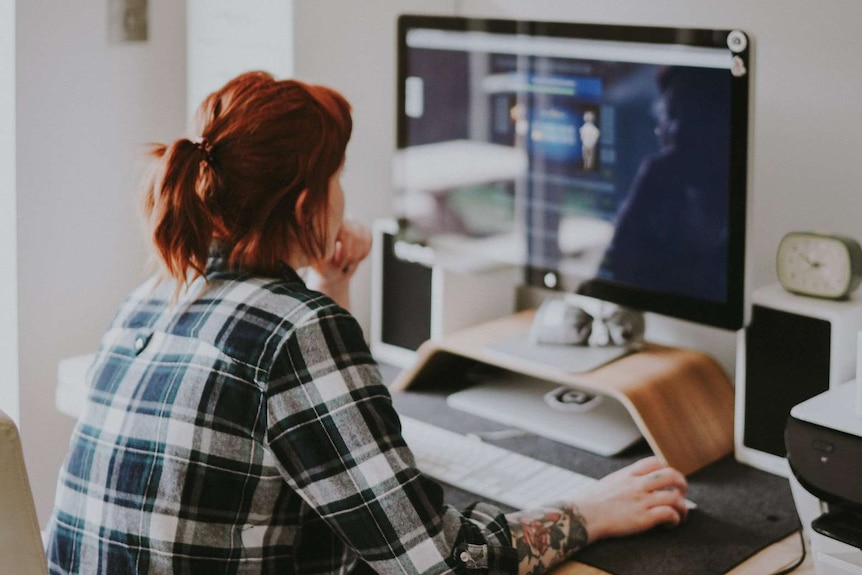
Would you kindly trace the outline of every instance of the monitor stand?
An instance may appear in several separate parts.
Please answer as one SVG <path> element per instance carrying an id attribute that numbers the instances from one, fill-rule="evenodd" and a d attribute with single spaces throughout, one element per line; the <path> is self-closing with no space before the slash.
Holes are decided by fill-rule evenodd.
<path id="1" fill-rule="evenodd" d="M 515 427 L 580 449 L 604 456 L 616 455 L 640 440 L 643 436 L 626 408 L 617 400 L 609 396 L 592 393 L 518 373 L 499 371 L 485 380 L 447 396 L 447 403 L 450 407 L 509 426 Z"/>
<path id="2" fill-rule="evenodd" d="M 488 351 L 494 342 L 529 331 L 534 312 L 526 311 L 508 317 L 471 327 L 425 343 L 420 347 L 417 360 L 398 375 L 391 386 L 393 392 L 427 388 L 444 388 L 464 378 L 465 371 L 476 365 L 481 364 L 613 399 L 625 408 L 654 453 L 684 474 L 688 474 L 731 453 L 733 449 L 733 386 L 720 365 L 711 357 L 695 350 L 644 343 L 642 349 L 585 373 L 570 373 L 533 360 L 521 359 L 511 354 Z"/>
<path id="3" fill-rule="evenodd" d="M 598 346 L 554 344 L 536 344 L 531 341 L 527 333 L 518 333 L 487 344 L 486 349 L 489 354 L 499 354 L 513 356 L 517 358 L 540 363 L 561 371 L 574 374 L 581 373 L 586 373 L 638 350 L 641 344 Z"/>

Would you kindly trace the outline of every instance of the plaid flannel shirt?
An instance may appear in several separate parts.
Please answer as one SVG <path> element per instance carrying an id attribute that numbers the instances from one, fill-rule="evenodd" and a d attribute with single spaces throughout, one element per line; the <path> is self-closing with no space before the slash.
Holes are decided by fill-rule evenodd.
<path id="1" fill-rule="evenodd" d="M 481 503 L 461 512 L 444 504 L 442 487 L 420 473 L 400 433 L 400 422 L 355 319 L 326 296 L 311 290 L 287 267 L 282 278 L 262 278 L 228 270 L 216 253 L 207 264 L 206 280 L 198 279 L 171 305 L 174 283 L 151 280 L 135 291 L 120 309 L 104 337 L 89 375 L 91 384 L 86 407 L 73 432 L 69 453 L 60 474 L 47 549 L 51 573 L 276 573 L 283 574 L 350 573 L 362 560 L 379 573 L 449 573 L 514 572 L 517 568 L 507 522 L 498 508 Z"/>

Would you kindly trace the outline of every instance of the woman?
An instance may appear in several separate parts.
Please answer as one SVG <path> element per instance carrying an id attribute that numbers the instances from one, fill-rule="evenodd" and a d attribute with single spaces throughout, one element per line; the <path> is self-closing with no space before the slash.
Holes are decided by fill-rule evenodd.
<path id="1" fill-rule="evenodd" d="M 197 114 L 201 138 L 155 147 L 156 166 L 146 188 L 145 210 L 162 271 L 131 294 L 108 329 L 90 373 L 91 390 L 59 479 L 47 553 L 52 573 L 346 573 L 368 566 L 380 573 L 541 572 L 592 540 L 682 521 L 685 479 L 651 458 L 600 481 L 601 492 L 587 500 L 507 515 L 484 503 L 462 512 L 444 505 L 442 487 L 417 471 L 389 396 L 355 319 L 347 312 L 349 279 L 370 249 L 368 231 L 343 221 L 344 197 L 339 181 L 352 124 L 347 101 L 330 89 L 255 73 L 241 75 L 207 98 Z M 310 290 L 295 270 L 311 266 L 321 276 L 320 291 Z M 540 534 L 552 528 L 560 535 L 546 544 Z"/>

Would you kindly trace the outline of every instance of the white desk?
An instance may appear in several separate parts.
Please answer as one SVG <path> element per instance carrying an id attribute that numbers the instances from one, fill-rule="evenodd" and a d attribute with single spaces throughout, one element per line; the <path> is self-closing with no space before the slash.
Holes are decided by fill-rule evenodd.
<path id="1" fill-rule="evenodd" d="M 55 395 L 55 406 L 62 413 L 77 418 L 83 410 L 87 394 L 87 386 L 86 373 L 96 354 L 88 354 L 64 359 L 59 362 L 58 369 L 58 380 Z"/>

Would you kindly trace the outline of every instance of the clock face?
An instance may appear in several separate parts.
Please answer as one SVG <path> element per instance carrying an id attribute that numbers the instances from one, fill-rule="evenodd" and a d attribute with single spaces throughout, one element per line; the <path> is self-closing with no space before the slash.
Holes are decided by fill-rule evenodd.
<path id="1" fill-rule="evenodd" d="M 836 299 L 846 297 L 855 288 L 858 281 L 857 272 L 854 268 L 855 259 L 851 252 L 853 248 L 845 238 L 805 233 L 790 233 L 783 238 L 779 247 L 777 258 L 777 269 L 779 282 L 788 290 L 802 294 Z"/>

